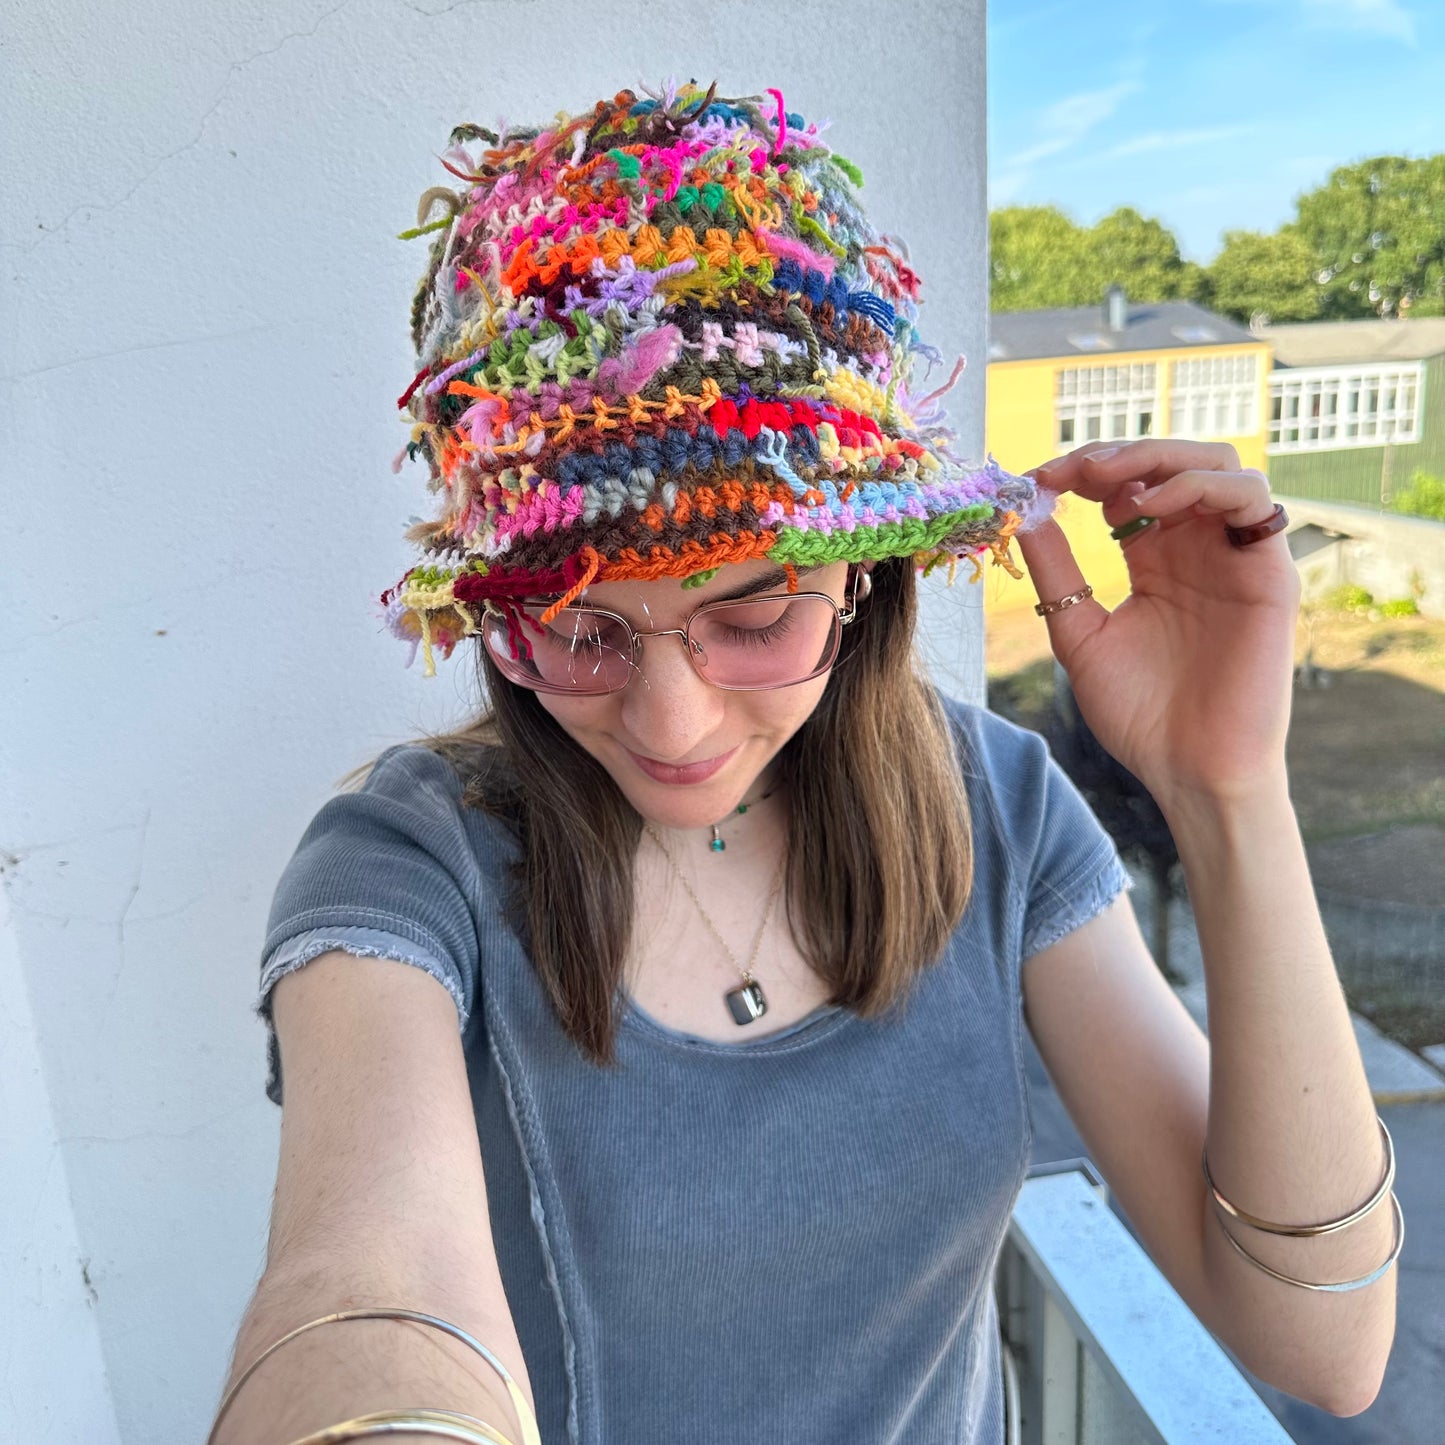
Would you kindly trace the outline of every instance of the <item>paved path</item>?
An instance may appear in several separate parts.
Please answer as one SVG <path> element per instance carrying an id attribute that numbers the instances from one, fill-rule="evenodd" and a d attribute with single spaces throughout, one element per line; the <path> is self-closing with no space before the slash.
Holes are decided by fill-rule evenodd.
<path id="1" fill-rule="evenodd" d="M 1406 1219 L 1407 1237 L 1398 1265 L 1397 1332 L 1385 1380 L 1375 1403 L 1361 1415 L 1342 1419 L 1312 1407 L 1250 1377 L 1258 1392 L 1299 1445 L 1445 1445 L 1445 1081 L 1414 1055 L 1378 1035 L 1364 1020 L 1355 1021 L 1376 1102 L 1396 1144 L 1397 1192 Z M 1034 1132 L 1034 1164 L 1088 1156 L 1053 1088 L 1030 1040 L 1026 1054 Z M 1171 938 L 1174 965 L 1192 981 L 1179 990 L 1203 1024 L 1198 945 L 1187 905 L 1180 904 Z M 1142 885 L 1133 894 L 1144 918 L 1148 918 L 1147 895 Z"/>

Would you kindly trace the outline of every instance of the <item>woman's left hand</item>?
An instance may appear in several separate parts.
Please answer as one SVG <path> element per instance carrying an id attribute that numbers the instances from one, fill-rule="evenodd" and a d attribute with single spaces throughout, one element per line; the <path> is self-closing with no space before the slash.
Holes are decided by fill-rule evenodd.
<path id="1" fill-rule="evenodd" d="M 1167 439 L 1144 439 L 1115 446 L 1092 442 L 1035 470 L 1040 489 L 1073 492 L 1101 504 L 1111 528 L 1143 515 L 1161 519 L 1121 542 L 1132 590 L 1111 613 L 1093 598 L 1047 616 L 1051 646 L 1068 674 L 1081 713 L 1099 742 L 1146 785 L 1162 805 L 1175 794 L 1234 800 L 1284 776 L 1284 747 L 1288 725 L 1300 584 L 1283 532 L 1244 547 L 1231 545 L 1224 526 L 1248 526 L 1270 518 L 1274 505 L 1263 475 L 1242 469 L 1231 445 Z M 1062 530 L 1052 519 L 1016 538 L 1041 602 L 1058 600 L 1086 584 Z"/>

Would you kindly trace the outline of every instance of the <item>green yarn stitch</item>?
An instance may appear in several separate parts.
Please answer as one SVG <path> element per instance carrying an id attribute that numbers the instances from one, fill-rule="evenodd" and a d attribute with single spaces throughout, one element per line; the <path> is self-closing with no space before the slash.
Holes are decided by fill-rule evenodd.
<path id="1" fill-rule="evenodd" d="M 694 589 L 704 585 L 719 573 L 720 568 L 714 567 L 694 574 L 682 580 L 681 585 L 683 589 Z"/>
<path id="2" fill-rule="evenodd" d="M 413 239 L 427 233 L 447 228 L 451 225 L 453 217 L 449 215 L 442 219 L 398 233 L 396 238 L 406 240 Z"/>
<path id="3" fill-rule="evenodd" d="M 814 219 L 805 213 L 799 203 L 793 207 L 793 219 L 800 232 L 815 235 L 836 258 L 847 259 L 847 249 L 841 245 Z"/>
<path id="4" fill-rule="evenodd" d="M 908 555 L 929 551 L 937 547 L 965 521 L 981 520 L 995 511 L 991 504 L 981 503 L 926 523 L 913 519 L 908 522 L 859 525 L 851 532 L 836 530 L 830 534 L 807 532 L 794 528 L 779 527 L 777 541 L 767 554 L 769 560 L 813 566 L 838 560 L 859 561 L 879 556 Z"/>
<path id="5" fill-rule="evenodd" d="M 618 174 L 620 178 L 635 180 L 640 179 L 640 158 L 629 155 L 620 149 L 615 148 L 607 152 L 607 158 L 614 161 L 618 168 Z M 624 129 L 628 129 L 628 123 L 624 121 Z M 630 128 L 635 130 L 635 123 Z"/>
<path id="6" fill-rule="evenodd" d="M 862 188 L 864 184 L 863 173 L 857 165 L 836 152 L 832 152 L 830 158 L 835 166 L 844 174 L 855 187 Z"/>

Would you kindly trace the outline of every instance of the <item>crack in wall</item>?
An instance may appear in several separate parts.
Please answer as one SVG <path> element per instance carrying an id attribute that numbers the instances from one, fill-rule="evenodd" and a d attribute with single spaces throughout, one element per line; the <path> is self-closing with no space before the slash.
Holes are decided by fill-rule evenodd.
<path id="1" fill-rule="evenodd" d="M 322 13 L 310 29 L 285 35 L 275 44 L 242 59 L 228 62 L 228 72 L 215 97 L 200 117 L 194 137 L 162 155 L 136 182 L 116 200 L 103 205 L 88 201 L 78 203 L 54 225 L 39 224 L 42 235 L 28 246 L 8 242 L 0 248 L 30 255 L 47 241 L 63 234 L 75 216 L 85 211 L 109 214 L 125 204 L 172 160 L 199 145 L 204 136 L 207 123 L 226 97 L 235 78 L 256 61 L 277 53 L 292 41 L 315 37 L 323 23 L 350 4 L 352 0 L 339 0 L 339 3 Z"/>

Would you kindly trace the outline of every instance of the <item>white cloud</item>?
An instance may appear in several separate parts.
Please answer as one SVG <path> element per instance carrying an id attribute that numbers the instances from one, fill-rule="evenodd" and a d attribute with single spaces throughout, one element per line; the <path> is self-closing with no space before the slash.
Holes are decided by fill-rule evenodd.
<path id="1" fill-rule="evenodd" d="M 1371 34 L 1382 38 L 1397 40 L 1414 48 L 1417 40 L 1414 15 L 1398 0 L 1212 0 L 1217 4 L 1247 5 L 1259 10 L 1268 6 L 1277 9 L 1287 8 L 1300 14 L 1309 29 Z"/>
<path id="2" fill-rule="evenodd" d="M 1305 14 L 1312 24 L 1322 28 L 1362 31 L 1402 41 L 1412 46 L 1416 43 L 1415 19 L 1398 0 L 1302 0 Z"/>
<path id="3" fill-rule="evenodd" d="M 1080 92 L 1062 99 L 1045 108 L 1039 115 L 1038 128 L 1048 134 L 1052 133 L 1071 142 L 1080 140 L 1090 131 L 1113 115 L 1124 98 L 1142 88 L 1139 80 L 1125 80 L 1102 90 Z"/>
<path id="4" fill-rule="evenodd" d="M 1112 116 L 1126 97 L 1142 88 L 1140 80 L 1128 79 L 1099 90 L 1084 91 L 1058 100 L 1038 113 L 1034 127 L 1038 137 L 1032 145 L 1004 159 L 990 176 L 990 205 L 1007 204 L 1028 182 L 1030 169 L 1039 162 L 1077 146 L 1097 127 Z"/>
<path id="5" fill-rule="evenodd" d="M 1247 124 L 1233 124 L 1222 126 L 1185 130 L 1149 132 L 1122 142 L 1090 158 L 1096 161 L 1108 161 L 1142 153 L 1173 149 L 1200 144 L 1207 144 L 1250 133 L 1257 128 Z"/>

